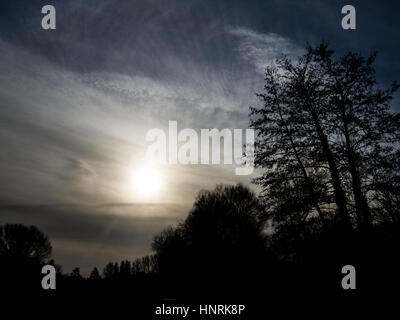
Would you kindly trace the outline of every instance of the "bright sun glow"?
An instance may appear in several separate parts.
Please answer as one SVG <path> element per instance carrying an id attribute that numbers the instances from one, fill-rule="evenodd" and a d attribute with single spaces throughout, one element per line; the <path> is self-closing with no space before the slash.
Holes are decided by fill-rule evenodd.
<path id="1" fill-rule="evenodd" d="M 161 187 L 162 181 L 160 173 L 156 170 L 152 168 L 146 167 L 142 167 L 144 168 L 139 168 L 134 172 L 133 179 L 135 190 L 137 194 L 144 196 L 151 196 L 156 195 Z"/>

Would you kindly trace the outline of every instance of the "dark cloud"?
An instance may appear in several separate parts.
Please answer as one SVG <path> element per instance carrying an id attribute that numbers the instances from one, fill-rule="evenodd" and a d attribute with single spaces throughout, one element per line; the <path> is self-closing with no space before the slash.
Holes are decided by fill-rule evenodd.
<path id="1" fill-rule="evenodd" d="M 235 45 L 224 31 L 226 26 L 243 26 L 261 33 L 275 33 L 291 39 L 299 46 L 324 39 L 331 42 L 341 50 L 349 48 L 363 50 L 380 49 L 386 57 L 395 57 L 399 41 L 397 14 L 400 4 L 392 1 L 364 1 L 356 0 L 351 3 L 357 10 L 357 30 L 346 32 L 340 28 L 342 1 L 297 1 L 293 0 L 251 1 L 187 1 L 124 0 L 120 1 L 100 0 L 52 1 L 57 9 L 58 27 L 55 32 L 43 32 L 40 27 L 41 14 L 40 9 L 45 1 L 1 1 L 1 27 L 5 38 L 15 44 L 22 45 L 33 52 L 41 54 L 66 67 L 80 71 L 109 70 L 132 74 L 132 72 L 153 77 L 164 76 L 170 80 L 174 79 L 174 74 L 184 72 L 186 64 L 193 60 L 200 64 L 212 67 L 226 67 L 238 61 L 232 50 Z"/>

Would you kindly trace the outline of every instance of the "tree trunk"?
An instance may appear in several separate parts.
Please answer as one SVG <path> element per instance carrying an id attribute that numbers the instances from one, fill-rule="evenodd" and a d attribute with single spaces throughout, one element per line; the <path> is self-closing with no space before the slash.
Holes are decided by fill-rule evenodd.
<path id="1" fill-rule="evenodd" d="M 347 207 L 347 203 L 345 195 L 343 189 L 341 185 L 339 173 L 336 164 L 335 160 L 332 153 L 326 136 L 322 128 L 317 114 L 314 108 L 310 105 L 310 109 L 316 130 L 321 143 L 322 149 L 328 163 L 334 190 L 335 199 L 338 209 L 339 224 L 340 224 L 346 229 L 352 229 L 350 217 L 348 213 Z"/>
<path id="2" fill-rule="evenodd" d="M 323 225 L 324 227 L 325 225 L 325 220 L 322 212 L 318 203 L 318 201 L 312 184 L 308 176 L 307 172 L 303 163 L 297 151 L 297 149 L 295 145 L 290 131 L 286 123 L 283 118 L 280 108 L 278 106 L 279 114 L 280 118 L 284 125 L 286 133 L 288 137 L 296 159 L 300 167 L 307 185 L 310 189 L 311 198 Z"/>
<path id="3" fill-rule="evenodd" d="M 355 204 L 358 229 L 361 231 L 369 231 L 372 227 L 372 219 L 369 207 L 366 199 L 362 192 L 361 187 L 361 183 L 357 168 L 355 156 L 351 144 L 347 118 L 343 108 L 343 116 L 344 132 L 346 143 L 346 150 L 349 163 L 350 172 L 352 179 L 352 184 Z"/>

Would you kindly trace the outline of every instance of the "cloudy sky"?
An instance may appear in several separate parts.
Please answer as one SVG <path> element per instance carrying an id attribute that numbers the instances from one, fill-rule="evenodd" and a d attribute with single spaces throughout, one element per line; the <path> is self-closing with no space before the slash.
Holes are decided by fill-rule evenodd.
<path id="1" fill-rule="evenodd" d="M 185 128 L 244 128 L 248 126 L 248 107 L 258 103 L 253 94 L 262 88 L 264 66 L 283 53 L 292 56 L 301 54 L 305 45 L 326 41 L 340 53 L 351 49 L 366 54 L 379 50 L 376 66 L 378 81 L 384 86 L 399 78 L 399 20 L 400 4 L 396 1 L 350 1 L 357 11 L 357 30 L 346 31 L 341 28 L 341 7 L 349 3 L 342 1 L 292 1 L 138 0 L 125 1 L 91 0 L 33 1 L 1 0 L 0 10 L 0 223 L 22 223 L 37 226 L 49 236 L 54 248 L 54 258 L 68 271 L 78 265 L 85 274 L 95 266 L 102 268 L 109 260 L 133 259 L 149 253 L 152 236 L 168 225 L 173 225 L 185 217 L 200 189 L 214 188 L 216 183 L 249 183 L 251 176 L 235 176 L 234 166 L 202 165 L 167 165 L 157 168 L 161 186 L 150 195 L 143 195 L 134 183 L 137 172 L 145 165 L 146 133 L 153 128 L 167 129 L 169 120 L 178 121 L 178 130 Z M 56 7 L 57 30 L 41 29 L 41 7 L 50 3 Z M 400 109 L 397 97 L 393 107 Z"/>

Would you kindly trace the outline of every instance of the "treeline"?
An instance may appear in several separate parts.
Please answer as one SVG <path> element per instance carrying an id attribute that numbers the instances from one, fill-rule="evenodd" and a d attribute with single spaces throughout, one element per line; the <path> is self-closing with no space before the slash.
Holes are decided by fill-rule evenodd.
<path id="1" fill-rule="evenodd" d="M 87 277 L 82 276 L 79 267 L 74 268 L 69 274 L 62 274 L 63 279 L 82 280 L 86 279 L 95 281 L 103 279 L 116 280 L 125 280 L 130 277 L 156 273 L 157 271 L 157 263 L 155 255 L 149 255 L 133 260 L 134 261 L 123 260 L 119 262 L 108 262 L 101 272 L 95 266 Z"/>

